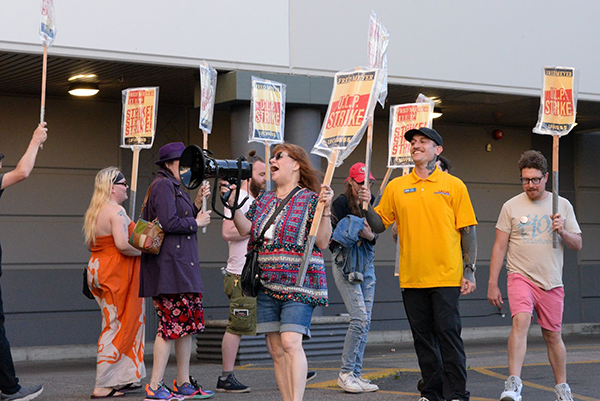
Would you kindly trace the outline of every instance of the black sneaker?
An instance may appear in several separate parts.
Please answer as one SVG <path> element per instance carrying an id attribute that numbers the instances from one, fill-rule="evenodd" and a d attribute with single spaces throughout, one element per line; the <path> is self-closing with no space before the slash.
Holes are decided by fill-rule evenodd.
<path id="1" fill-rule="evenodd" d="M 17 392 L 13 394 L 6 394 L 2 393 L 0 396 L 0 399 L 4 401 L 16 401 L 18 400 L 23 401 L 27 401 L 32 400 L 41 394 L 44 388 L 40 385 L 36 385 L 27 387 L 21 386 L 21 389 Z"/>
<path id="2" fill-rule="evenodd" d="M 307 382 L 313 379 L 317 376 L 317 373 L 314 371 L 308 371 L 307 374 L 307 378 L 306 380 Z"/>
<path id="3" fill-rule="evenodd" d="M 238 381 L 233 374 L 229 374 L 224 380 L 220 375 L 216 388 L 217 393 L 218 392 L 243 393 L 251 392 L 251 388 L 243 384 Z"/>

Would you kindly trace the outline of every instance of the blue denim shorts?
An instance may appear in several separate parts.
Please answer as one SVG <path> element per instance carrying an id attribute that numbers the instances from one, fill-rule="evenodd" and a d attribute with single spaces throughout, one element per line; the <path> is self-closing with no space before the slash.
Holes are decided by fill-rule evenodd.
<path id="1" fill-rule="evenodd" d="M 263 334 L 271 332 L 294 332 L 302 334 L 307 339 L 311 339 L 310 327 L 312 315 L 314 310 L 313 306 L 299 302 L 279 300 L 267 295 L 263 291 L 259 291 L 257 298 L 257 326 L 256 330 L 257 334 Z"/>

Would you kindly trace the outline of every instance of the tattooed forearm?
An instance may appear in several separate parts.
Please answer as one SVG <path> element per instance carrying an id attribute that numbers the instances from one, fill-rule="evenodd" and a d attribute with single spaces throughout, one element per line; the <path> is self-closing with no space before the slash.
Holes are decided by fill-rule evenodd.
<path id="1" fill-rule="evenodd" d="M 461 244 L 463 253 L 463 257 L 464 265 L 475 265 L 477 256 L 477 243 L 475 226 L 468 226 L 460 229 L 461 235 Z"/>
<path id="2" fill-rule="evenodd" d="M 385 230 L 385 226 L 380 216 L 375 212 L 373 208 L 369 205 L 368 209 L 366 213 L 366 218 L 369 225 L 374 233 L 381 233 Z"/>

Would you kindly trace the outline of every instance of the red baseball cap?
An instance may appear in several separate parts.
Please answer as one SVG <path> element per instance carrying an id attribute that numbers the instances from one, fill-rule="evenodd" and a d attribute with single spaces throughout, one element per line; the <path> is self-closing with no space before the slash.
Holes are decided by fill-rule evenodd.
<path id="1" fill-rule="evenodd" d="M 344 181 L 348 181 L 351 178 L 355 180 L 357 183 L 361 183 L 365 181 L 365 177 L 366 167 L 364 163 L 356 163 L 350 168 L 349 173 L 349 177 Z M 375 179 L 371 173 L 369 171 L 370 180 L 375 180 Z"/>

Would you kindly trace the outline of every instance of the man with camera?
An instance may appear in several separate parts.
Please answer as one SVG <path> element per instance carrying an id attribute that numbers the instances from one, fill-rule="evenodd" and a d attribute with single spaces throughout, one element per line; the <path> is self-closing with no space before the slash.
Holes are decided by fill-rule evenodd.
<path id="1" fill-rule="evenodd" d="M 232 220 L 223 219 L 222 236 L 229 246 L 229 256 L 224 273 L 224 291 L 230 300 L 230 307 L 229 322 L 222 340 L 222 354 L 223 370 L 222 374 L 218 379 L 216 391 L 221 392 L 243 393 L 250 392 L 250 387 L 239 382 L 233 373 L 236 358 L 242 335 L 255 335 L 256 327 L 256 298 L 243 296 L 241 288 L 240 277 L 245 261 L 249 236 L 241 236 L 235 226 Z M 253 201 L 266 186 L 266 167 L 264 161 L 254 151 L 250 151 L 247 159 L 252 165 L 252 177 L 248 180 L 243 181 L 240 185 L 240 201 L 249 196 L 248 200 L 243 204 L 241 211 L 245 213 Z M 229 209 L 225 209 L 225 213 L 228 217 L 232 214 Z"/>

